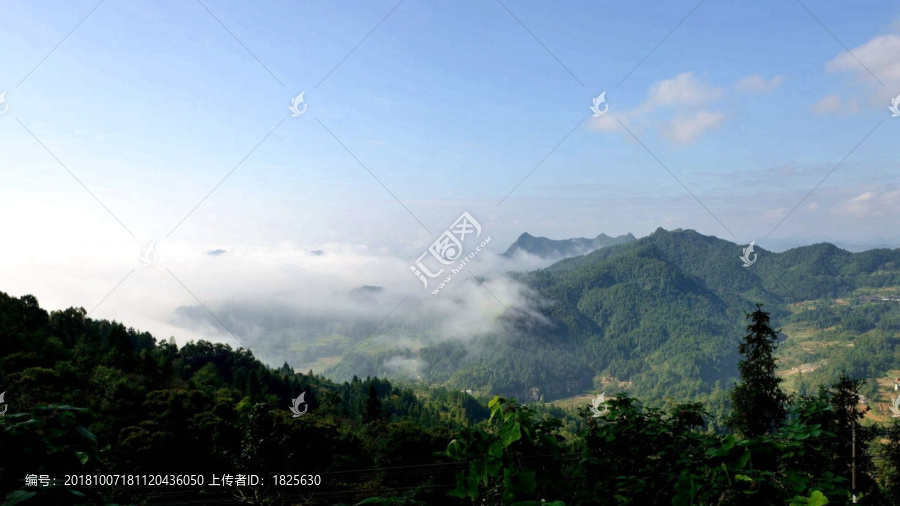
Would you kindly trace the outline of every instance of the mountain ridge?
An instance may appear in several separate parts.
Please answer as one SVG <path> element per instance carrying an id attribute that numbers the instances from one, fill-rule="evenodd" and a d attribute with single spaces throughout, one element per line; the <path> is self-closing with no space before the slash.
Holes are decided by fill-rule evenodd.
<path id="1" fill-rule="evenodd" d="M 723 387 L 736 379 L 737 344 L 745 332 L 743 316 L 761 302 L 776 323 L 796 321 L 795 306 L 802 302 L 847 298 L 859 292 L 900 289 L 900 250 L 877 249 L 855 254 L 830 244 L 815 244 L 777 253 L 756 247 L 756 261 L 747 268 L 739 258 L 745 246 L 690 230 L 667 231 L 659 227 L 653 234 L 631 242 L 605 247 L 584 255 L 563 259 L 545 268 L 513 276 L 535 292 L 533 302 L 552 323 L 553 330 L 538 339 L 513 336 L 491 336 L 500 342 L 525 343 L 525 350 L 554 356 L 534 371 L 519 370 L 517 377 L 510 376 L 502 393 L 528 397 L 545 393 L 552 398 L 579 388 L 602 388 L 599 378 L 613 377 L 633 382 L 633 391 L 648 399 L 717 397 L 721 407 Z M 493 348 L 462 367 L 455 378 L 468 384 L 501 386 L 497 373 L 510 363 L 522 368 L 514 352 Z M 563 381 L 529 384 L 527 378 L 554 377 Z M 879 334 L 878 339 L 893 339 L 892 335 Z M 587 369 L 591 375 L 575 373 Z M 900 305 L 895 309 L 900 320 Z"/>
<path id="2" fill-rule="evenodd" d="M 630 233 L 614 237 L 602 233 L 594 238 L 574 238 L 559 240 L 550 239 L 545 237 L 537 237 L 525 232 L 520 235 L 501 256 L 508 258 L 514 257 L 517 253 L 522 252 L 534 255 L 544 259 L 555 259 L 581 255 L 604 247 L 631 242 L 637 239 Z"/>

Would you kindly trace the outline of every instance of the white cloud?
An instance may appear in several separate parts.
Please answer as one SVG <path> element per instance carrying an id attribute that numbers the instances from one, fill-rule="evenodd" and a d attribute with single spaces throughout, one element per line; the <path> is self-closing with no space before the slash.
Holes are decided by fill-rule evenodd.
<path id="1" fill-rule="evenodd" d="M 841 101 L 840 94 L 834 94 L 827 96 L 811 106 L 814 111 L 819 114 L 824 114 L 835 113 L 841 109 Z"/>
<path id="2" fill-rule="evenodd" d="M 818 102 L 812 105 L 811 108 L 814 112 L 820 115 L 838 114 L 843 115 L 857 114 L 861 108 L 858 100 L 854 98 L 844 101 L 840 94 L 836 93 L 825 97 Z"/>
<path id="3" fill-rule="evenodd" d="M 405 375 L 412 379 L 420 378 L 419 374 L 428 364 L 424 361 L 418 358 L 406 358 L 399 356 L 395 356 L 388 359 L 383 363 L 384 367 L 393 372 Z"/>
<path id="4" fill-rule="evenodd" d="M 854 77 L 858 96 L 855 103 L 855 108 L 842 108 L 841 113 L 852 114 L 860 112 L 864 106 L 868 109 L 879 109 L 886 108 L 890 101 L 900 90 L 900 33 L 876 36 L 864 43 L 847 51 L 840 52 L 826 64 L 826 71 L 833 73 L 845 73 Z M 900 31 L 900 20 L 892 27 Z"/>
<path id="5" fill-rule="evenodd" d="M 88 244 L 59 243 L 40 248 L 39 255 L 26 256 L 0 251 L 0 264 L 5 266 L 3 291 L 16 295 L 33 292 L 47 310 L 82 305 L 96 318 L 114 318 L 163 339 L 173 335 L 180 344 L 190 339 L 206 339 L 241 346 L 234 336 L 271 364 L 284 349 L 337 332 L 360 338 L 391 313 L 373 339 L 382 331 L 398 344 L 406 336 L 414 338 L 428 331 L 429 338 L 470 341 L 474 336 L 501 331 L 505 324 L 501 318 L 507 308 L 536 322 L 546 321 L 530 304 L 530 290 L 502 274 L 508 271 L 544 267 L 548 262 L 533 257 L 506 259 L 486 250 L 464 268 L 473 274 L 485 277 L 483 287 L 466 274 L 455 277 L 438 295 L 433 295 L 434 279 L 426 290 L 408 268 L 414 259 L 377 251 L 366 245 L 340 243 L 290 244 L 268 247 L 186 242 L 160 242 L 156 244 L 157 261 L 144 267 L 139 259 L 145 243 L 137 240 L 118 243 Z M 225 248 L 226 254 L 211 257 L 207 252 Z M 365 285 L 382 287 L 381 291 L 358 290 Z M 410 369 L 411 363 L 396 363 L 397 368 Z"/>
<path id="6" fill-rule="evenodd" d="M 704 131 L 719 127 L 725 121 L 726 117 L 724 113 L 701 110 L 692 116 L 686 117 L 679 116 L 668 122 L 664 128 L 664 132 L 665 136 L 674 142 L 680 144 L 688 144 L 696 140 Z"/>
<path id="7" fill-rule="evenodd" d="M 892 214 L 896 215 L 900 206 L 900 190 L 886 192 L 882 191 L 873 191 L 869 190 L 851 198 L 843 201 L 834 206 L 832 210 L 833 214 L 840 216 L 844 216 L 856 218 L 867 218 L 878 217 Z"/>
<path id="8" fill-rule="evenodd" d="M 588 128 L 604 132 L 626 133 L 619 124 L 620 120 L 634 132 L 639 132 L 648 125 L 651 116 L 657 116 L 661 113 L 669 118 L 654 118 L 658 133 L 675 144 L 688 144 L 695 141 L 706 130 L 720 126 L 727 117 L 722 113 L 707 110 L 702 107 L 719 99 L 724 94 L 722 89 L 703 82 L 696 78 L 692 72 L 684 72 L 672 78 L 660 81 L 650 87 L 646 100 L 636 108 L 619 113 L 615 109 L 615 104 L 610 105 L 610 113 L 598 118 L 593 118 Z"/>
<path id="9" fill-rule="evenodd" d="M 783 79 L 783 76 L 776 76 L 768 80 L 767 80 L 758 74 L 753 74 L 740 79 L 735 86 L 737 91 L 751 93 L 764 93 L 773 91 L 779 87 Z"/>
<path id="10" fill-rule="evenodd" d="M 825 65 L 828 72 L 853 72 L 860 78 L 866 80 L 872 80 L 869 70 L 886 85 L 900 85 L 900 35 L 896 34 L 879 35 L 861 45 L 851 49 L 852 55 L 844 51 L 840 53 Z"/>
<path id="11" fill-rule="evenodd" d="M 609 133 L 623 131 L 616 119 L 627 124 L 630 115 L 627 111 L 620 114 L 612 114 L 612 113 L 599 117 L 592 118 L 589 124 L 589 128 L 596 130 Z"/>
<path id="12" fill-rule="evenodd" d="M 718 99 L 722 95 L 722 90 L 698 81 L 691 72 L 685 72 L 671 79 L 660 81 L 651 87 L 647 101 L 638 109 L 647 108 L 654 109 L 658 107 L 683 105 L 688 106 L 698 106 Z"/>

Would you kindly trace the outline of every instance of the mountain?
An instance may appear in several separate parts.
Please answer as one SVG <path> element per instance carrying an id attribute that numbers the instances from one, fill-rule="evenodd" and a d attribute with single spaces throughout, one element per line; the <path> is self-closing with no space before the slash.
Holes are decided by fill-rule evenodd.
<path id="1" fill-rule="evenodd" d="M 384 288 L 379 286 L 364 285 L 362 286 L 351 290 L 350 294 L 354 299 L 364 301 L 368 301 L 372 299 L 372 297 L 376 296 L 384 291 Z"/>
<path id="2" fill-rule="evenodd" d="M 455 279 L 463 295 L 488 288 L 506 310 L 493 325 L 468 326 L 472 321 L 484 322 L 481 308 L 447 296 L 439 301 L 454 310 L 450 319 L 408 300 L 400 312 L 385 320 L 397 303 L 389 292 L 370 285 L 353 289 L 350 301 L 364 311 L 342 314 L 298 314 L 273 308 L 225 307 L 223 319 L 258 355 L 271 363 L 287 361 L 305 371 L 312 369 L 338 381 L 350 380 L 353 375 L 387 377 L 528 400 L 554 401 L 589 392 L 625 390 L 653 404 L 671 399 L 703 401 L 714 411 L 724 412 L 727 390 L 737 376 L 738 344 L 746 332 L 744 315 L 760 302 L 771 315 L 773 328 L 782 328 L 783 345 L 779 350 L 780 366 L 793 389 L 800 390 L 806 385 L 831 382 L 841 368 L 872 380 L 888 374 L 899 377 L 900 351 L 900 304 L 884 296 L 900 296 L 900 249 L 875 249 L 855 254 L 824 242 L 776 253 L 757 245 L 748 268 L 740 258 L 745 246 L 694 231 L 659 229 L 646 237 L 604 247 L 584 255 L 562 259 L 541 270 L 508 274 L 524 294 L 512 305 L 509 294 L 493 289 L 490 276 Z M 272 328 L 257 329 L 241 327 L 249 312 L 271 316 Z M 417 318 L 403 318 L 403 310 Z"/>
<path id="3" fill-rule="evenodd" d="M 861 402 L 884 412 L 885 398 L 876 399 L 850 379 L 792 403 L 789 424 L 771 434 L 735 440 L 733 431 L 718 431 L 707 413 L 716 403 L 691 404 L 677 398 L 664 408 L 622 394 L 595 399 L 592 416 L 587 408 L 593 394 L 555 405 L 523 404 L 497 396 L 491 398 L 472 392 L 355 376 L 342 384 L 317 375 L 294 372 L 287 362 L 277 368 L 265 365 L 246 349 L 201 340 L 177 346 L 173 338 L 162 342 L 115 321 L 90 319 L 82 307 L 47 313 L 33 296 L 11 297 L 0 291 L 0 382 L 3 386 L 0 450 L 17 458 L 0 460 L 0 495 L 6 504 L 173 504 L 234 504 L 244 482 L 268 504 L 368 504 L 372 505 L 563 504 L 578 506 L 619 503 L 625 496 L 635 504 L 735 504 L 734 496 L 754 495 L 747 504 L 848 504 L 847 476 L 852 473 L 868 504 L 898 506 L 900 471 L 900 426 L 884 416 L 877 424 L 849 422 Z M 63 487 L 36 486 L 22 475 L 36 479 L 35 469 L 53 476 L 150 476 L 154 483 L 114 486 L 114 480 L 79 479 Z M 664 275 L 658 281 L 642 278 L 648 288 L 683 283 L 692 291 L 698 287 L 657 265 L 651 273 Z M 505 367 L 525 367 L 541 358 L 519 354 L 524 360 Z M 306 481 L 288 485 L 288 477 L 307 476 Z M 651 248 L 636 255 L 652 262 Z M 303 482 L 315 489 L 298 489 Z"/>
<path id="4" fill-rule="evenodd" d="M 601 248 L 635 241 L 637 239 L 631 234 L 623 235 L 616 237 L 612 237 L 602 234 L 592 239 L 586 238 L 576 238 L 561 240 L 554 240 L 544 237 L 536 237 L 524 232 L 501 256 L 510 258 L 520 251 L 534 255 L 544 259 L 556 259 L 582 255 Z"/>
<path id="5" fill-rule="evenodd" d="M 483 337 L 484 348 L 456 360 L 457 371 L 450 373 L 452 349 L 424 349 L 418 356 L 443 374 L 436 377 L 458 387 L 484 389 L 526 399 L 565 397 L 583 390 L 625 389 L 643 398 L 661 402 L 667 398 L 724 401 L 724 391 L 737 376 L 738 343 L 746 332 L 744 316 L 760 302 L 771 315 L 774 327 L 789 324 L 795 335 L 814 335 L 812 345 L 788 347 L 790 365 L 825 360 L 835 364 L 865 363 L 861 372 L 870 378 L 900 364 L 900 314 L 900 302 L 885 303 L 876 311 L 859 302 L 858 296 L 868 293 L 900 294 L 900 249 L 878 249 L 855 254 L 826 243 L 800 247 L 778 254 L 756 247 L 757 262 L 746 268 L 739 258 L 744 246 L 689 230 L 666 231 L 660 228 L 650 236 L 560 261 L 545 269 L 513 275 L 533 290 L 532 304 L 549 323 L 537 324 L 512 316 L 505 332 Z M 809 351 L 815 347 L 830 350 L 826 357 Z M 869 359 L 858 358 L 860 348 L 871 350 Z"/>
<path id="6" fill-rule="evenodd" d="M 893 249 L 900 246 L 900 235 L 891 239 L 880 237 L 875 238 L 865 241 L 847 241 L 834 239 L 827 237 L 813 237 L 782 239 L 763 239 L 756 241 L 756 243 L 772 251 L 781 252 L 794 248 L 816 243 L 822 243 L 826 242 L 834 245 L 842 249 L 853 252 L 861 252 L 873 249 Z"/>

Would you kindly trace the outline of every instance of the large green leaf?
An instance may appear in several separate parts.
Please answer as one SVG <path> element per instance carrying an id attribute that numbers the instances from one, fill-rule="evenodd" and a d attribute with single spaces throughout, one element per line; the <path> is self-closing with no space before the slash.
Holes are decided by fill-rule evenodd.
<path id="1" fill-rule="evenodd" d="M 815 490 L 808 500 L 808 506 L 823 506 L 828 504 L 829 502 L 826 496 L 820 491 Z"/>
<path id="2" fill-rule="evenodd" d="M 80 425 L 76 427 L 76 431 L 80 434 L 94 443 L 97 443 L 96 437 L 90 432 L 88 430 L 86 427 Z"/>
<path id="3" fill-rule="evenodd" d="M 498 396 L 495 396 L 488 404 L 489 410 L 490 408 L 491 414 L 489 420 L 489 422 L 493 420 L 496 415 L 501 412 L 503 405 L 502 399 Z M 502 413 L 501 418 L 502 420 Z"/>
<path id="4" fill-rule="evenodd" d="M 471 475 L 467 478 L 468 490 L 468 495 L 473 498 L 477 498 L 479 489 L 479 479 L 475 476 Z"/>
<path id="5" fill-rule="evenodd" d="M 808 497 L 797 496 L 790 502 L 791 506 L 824 506 L 830 503 L 827 498 L 821 491 L 816 490 Z"/>
<path id="6" fill-rule="evenodd" d="M 478 482 L 482 482 L 485 484 L 487 484 L 488 475 L 484 459 L 474 459 L 470 464 L 470 477 L 473 478 Z"/>
<path id="7" fill-rule="evenodd" d="M 462 460 L 463 456 L 463 446 L 461 442 L 455 439 L 453 439 L 449 444 L 447 450 L 447 455 L 451 458 L 457 460 Z"/>
<path id="8" fill-rule="evenodd" d="M 499 476 L 502 465 L 502 461 L 497 458 L 487 458 L 485 465 L 485 469 L 488 475 L 493 476 Z"/>
<path id="9" fill-rule="evenodd" d="M 521 438 L 521 427 L 519 422 L 511 419 L 506 422 L 500 429 L 499 433 L 504 447 L 507 447 L 514 442 Z"/>
<path id="10" fill-rule="evenodd" d="M 749 461 L 750 459 L 751 453 L 748 449 L 744 449 L 743 453 L 731 462 L 730 469 L 735 470 L 744 469 Z"/>
<path id="11" fill-rule="evenodd" d="M 503 495 L 506 500 L 511 501 L 519 494 L 529 494 L 535 491 L 537 484 L 535 473 L 534 471 L 524 471 L 516 472 L 511 469 L 504 469 L 504 484 L 505 486 Z"/>
<path id="12" fill-rule="evenodd" d="M 36 495 L 36 492 L 30 491 L 25 491 L 19 490 L 11 493 L 6 496 L 6 504 L 11 505 L 20 503 L 29 499 Z"/>

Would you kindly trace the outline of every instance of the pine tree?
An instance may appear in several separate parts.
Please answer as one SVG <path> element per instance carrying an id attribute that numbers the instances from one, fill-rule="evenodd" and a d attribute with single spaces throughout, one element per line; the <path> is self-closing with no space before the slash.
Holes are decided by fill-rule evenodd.
<path id="1" fill-rule="evenodd" d="M 891 506 L 900 506 L 900 419 L 894 419 L 893 424 L 888 426 L 886 437 L 888 441 L 884 448 L 885 461 L 884 478 L 886 496 L 892 498 Z"/>
<path id="2" fill-rule="evenodd" d="M 744 359 L 739 362 L 740 381 L 731 392 L 732 412 L 725 423 L 735 431 L 749 438 L 772 433 L 783 424 L 787 413 L 788 398 L 779 386 L 782 381 L 775 373 L 776 363 L 774 352 L 777 346 L 777 332 L 769 326 L 769 314 L 761 309 L 762 304 L 757 304 L 757 310 L 751 314 L 746 314 L 746 318 L 752 321 L 747 327 L 748 333 L 738 348 Z"/>
<path id="3" fill-rule="evenodd" d="M 381 420 L 381 402 L 374 384 L 370 384 L 368 392 L 368 396 L 365 405 L 364 421 L 367 423 L 373 422 Z"/>
<path id="4" fill-rule="evenodd" d="M 829 392 L 830 401 L 834 415 L 834 425 L 831 430 L 835 433 L 833 448 L 842 475 L 850 479 L 855 466 L 856 482 L 856 490 L 865 494 L 872 501 L 877 493 L 877 485 L 871 476 L 875 474 L 875 467 L 869 451 L 870 444 L 877 438 L 876 430 L 871 426 L 865 426 L 860 424 L 869 408 L 864 406 L 860 410 L 860 390 L 866 380 L 849 377 L 843 370 L 837 382 L 833 383 Z M 877 499 L 875 503 L 883 503 Z"/>

